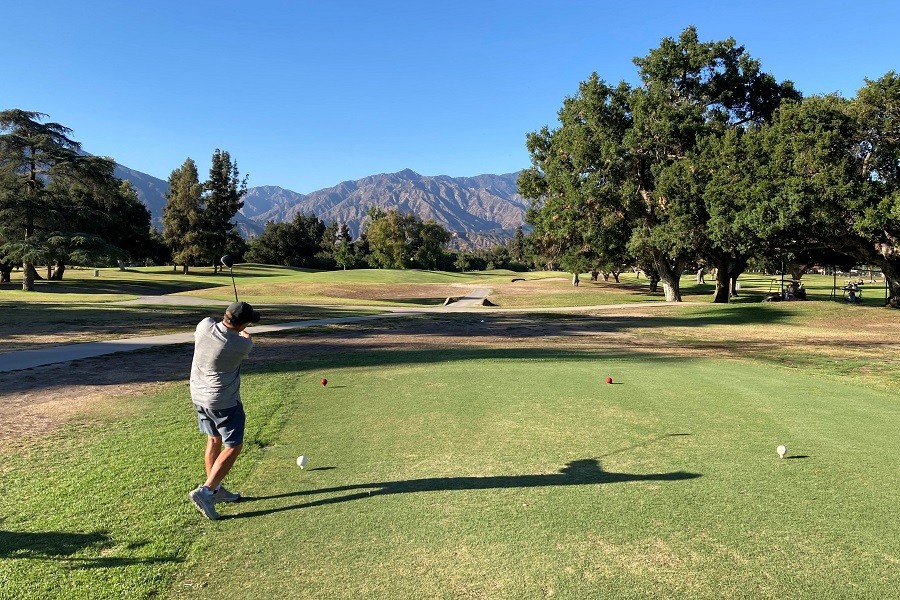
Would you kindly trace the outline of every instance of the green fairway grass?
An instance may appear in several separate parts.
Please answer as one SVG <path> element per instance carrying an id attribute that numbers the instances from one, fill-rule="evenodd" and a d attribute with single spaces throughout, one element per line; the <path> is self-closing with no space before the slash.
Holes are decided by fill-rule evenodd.
<path id="1" fill-rule="evenodd" d="M 169 267 L 142 267 L 123 270 L 115 268 L 91 269 L 67 269 L 61 281 L 40 280 L 35 282 L 35 292 L 25 292 L 21 290 L 21 272 L 13 272 L 12 283 L 4 284 L 0 290 L 0 301 L 27 301 L 31 303 L 90 302 L 108 302 L 134 299 L 138 296 L 168 294 L 186 291 L 232 286 L 228 271 L 223 270 L 215 275 L 211 267 L 193 267 L 187 276 Z M 249 280 L 283 276 L 296 271 L 285 267 L 272 267 L 259 265 L 235 274 L 236 281 L 243 277 Z"/>
<path id="2" fill-rule="evenodd" d="M 758 329 L 801 328 L 817 303 L 684 308 L 641 319 L 606 318 L 604 328 L 642 333 L 676 349 L 683 331 L 694 331 L 695 347 L 703 356 L 554 341 L 540 347 L 455 344 L 429 349 L 386 346 L 298 356 L 296 362 L 250 363 L 243 381 L 249 428 L 245 452 L 226 484 L 246 495 L 242 502 L 222 508 L 223 521 L 209 522 L 190 506 L 185 495 L 202 477 L 202 442 L 189 403 L 186 382 L 94 408 L 47 438 L 21 440 L 4 453 L 0 474 L 0 597 L 19 598 L 778 598 L 888 598 L 895 594 L 900 551 L 900 458 L 895 448 L 900 419 L 895 386 L 875 372 L 831 372 L 824 358 L 781 367 L 778 353 L 756 350 L 738 359 L 703 345 Z M 856 307 L 818 303 L 839 312 L 856 319 Z M 461 316 L 455 322 L 471 331 L 479 320 Z M 294 464 L 299 453 L 310 457 L 305 471 Z M 788 445 L 788 459 L 777 458 L 778 444 Z"/>
<path id="3" fill-rule="evenodd" d="M 377 269 L 356 269 L 343 271 L 298 272 L 263 280 L 238 281 L 242 299 L 259 303 L 354 304 L 381 306 L 405 306 L 409 305 L 432 306 L 441 304 L 449 297 L 464 295 L 469 289 L 502 287 L 519 278 L 537 281 L 565 278 L 565 274 L 554 272 L 541 272 L 519 273 L 503 270 L 458 273 L 439 271 Z M 230 287 L 183 292 L 186 295 L 226 300 L 232 292 Z"/>
<path id="4" fill-rule="evenodd" d="M 489 299 L 499 306 L 509 308 L 546 308 L 576 306 L 586 306 L 646 302 L 650 301 L 657 302 L 665 300 L 662 282 L 656 292 L 650 292 L 648 279 L 644 276 L 637 277 L 631 272 L 621 273 L 618 283 L 612 280 L 592 282 L 586 273 L 581 278 L 581 284 L 577 288 L 571 285 L 571 275 L 554 273 L 552 277 L 535 280 L 529 279 L 530 273 L 525 275 L 527 281 L 515 283 L 496 282 Z M 781 276 L 750 273 L 740 275 L 738 295 L 731 298 L 731 302 L 741 304 L 762 302 L 767 296 L 778 293 L 781 288 Z M 808 293 L 808 300 L 834 301 L 844 303 L 841 287 L 847 284 L 847 279 L 838 279 L 836 283 L 831 276 L 808 274 L 803 277 L 802 282 Z M 697 284 L 695 275 L 684 275 L 679 282 L 683 302 L 712 302 L 716 278 L 707 276 L 704 284 Z M 883 280 L 864 283 L 861 306 L 884 306 L 886 300 Z"/>
<path id="5" fill-rule="evenodd" d="M 580 288 L 572 287 L 570 273 L 540 271 L 520 273 L 506 270 L 496 270 L 460 273 L 439 271 L 376 269 L 324 271 L 254 264 L 237 264 L 233 274 L 241 299 L 252 303 L 393 306 L 434 306 L 474 288 L 488 288 L 490 300 L 501 308 L 545 308 L 600 305 L 664 300 L 662 283 L 656 292 L 650 292 L 648 279 L 630 271 L 620 274 L 620 282 L 590 282 L 588 274 L 583 274 Z M 95 278 L 93 269 L 68 269 L 63 281 L 37 281 L 35 292 L 21 292 L 21 272 L 13 272 L 13 283 L 0 285 L 0 305 L 5 302 L 52 303 L 105 303 L 163 294 L 179 294 L 221 301 L 233 300 L 234 291 L 228 270 L 213 273 L 212 267 L 193 267 L 187 276 L 169 267 L 143 267 L 124 270 L 112 268 L 99 269 Z M 733 303 L 757 303 L 781 288 L 781 276 L 746 273 L 739 277 L 740 290 Z M 802 280 L 811 300 L 843 300 L 842 289 L 849 279 L 807 273 Z M 683 300 L 694 302 L 710 302 L 716 279 L 707 276 L 705 284 L 696 284 L 695 276 L 686 274 L 680 281 Z M 881 307 L 885 301 L 883 280 L 866 281 L 862 287 L 862 304 Z"/>

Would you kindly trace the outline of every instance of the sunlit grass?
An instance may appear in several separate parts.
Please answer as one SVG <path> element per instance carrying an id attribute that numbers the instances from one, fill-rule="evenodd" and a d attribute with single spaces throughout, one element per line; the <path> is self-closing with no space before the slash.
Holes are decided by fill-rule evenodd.
<path id="1" fill-rule="evenodd" d="M 458 273 L 437 271 L 376 269 L 357 269 L 353 270 L 303 272 L 262 279 L 250 277 L 240 279 L 235 275 L 240 297 L 249 302 L 265 303 L 348 304 L 370 304 L 374 306 L 433 306 L 443 303 L 447 297 L 458 296 L 473 288 L 493 288 L 510 284 L 513 279 L 527 278 L 530 282 L 556 279 L 565 274 L 554 272 L 519 273 L 503 270 Z M 234 294 L 229 280 L 229 286 L 185 292 L 184 295 L 203 297 L 224 300 Z"/>
<path id="2" fill-rule="evenodd" d="M 892 597 L 900 544 L 895 508 L 900 500 L 900 458 L 893 450 L 900 414 L 893 392 L 831 375 L 740 359 L 668 356 L 585 348 L 470 348 L 463 345 L 431 350 L 383 349 L 303 356 L 293 362 L 251 363 L 243 381 L 250 428 L 246 449 L 228 483 L 248 498 L 221 511 L 229 520 L 206 522 L 183 497 L 202 474 L 202 441 L 185 400 L 186 384 L 172 385 L 155 395 L 121 399 L 114 410 L 92 411 L 49 439 L 37 439 L 4 459 L 1 488 L 0 577 L 10 598 L 392 598 L 647 598 L 664 593 L 665 598 Z M 666 328 L 665 319 L 711 328 L 723 307 L 689 307 L 689 318 L 663 316 L 648 336 Z M 307 470 L 299 471 L 293 460 L 302 453 L 311 457 Z M 774 448 L 787 443 L 789 459 L 778 460 Z M 222 539 L 241 551 L 215 553 Z M 740 324 L 745 307 L 734 307 L 736 328 Z"/>
<path id="3" fill-rule="evenodd" d="M 369 304 L 376 306 L 432 306 L 472 288 L 489 288 L 491 301 L 503 308 L 548 308 L 570 306 L 586 306 L 664 300 L 662 283 L 656 292 L 650 293 L 648 279 L 628 271 L 621 273 L 619 282 L 590 281 L 588 274 L 582 274 L 579 288 L 571 286 L 571 274 L 560 272 L 517 272 L 502 270 L 463 273 L 418 270 L 366 269 L 323 271 L 253 264 L 237 264 L 233 270 L 234 283 L 227 269 L 214 273 L 212 267 L 192 267 L 188 276 L 169 267 L 134 268 L 123 271 L 114 268 L 100 269 L 97 277 L 92 269 L 68 269 L 63 281 L 38 281 L 36 292 L 21 292 L 20 273 L 13 273 L 14 281 L 0 289 L 0 301 L 40 303 L 122 301 L 145 295 L 180 294 L 220 301 L 233 300 L 236 285 L 240 297 L 250 302 L 273 304 L 291 303 L 348 305 Z M 739 291 L 733 302 L 758 302 L 781 289 L 781 276 L 745 273 L 739 277 Z M 842 299 L 846 278 L 808 274 L 802 280 L 811 300 Z M 716 279 L 707 275 L 705 284 L 698 284 L 694 275 L 687 274 L 681 278 L 682 299 L 688 302 L 710 302 Z M 884 305 L 884 285 L 882 280 L 867 282 L 863 286 L 863 304 L 873 306 Z"/>

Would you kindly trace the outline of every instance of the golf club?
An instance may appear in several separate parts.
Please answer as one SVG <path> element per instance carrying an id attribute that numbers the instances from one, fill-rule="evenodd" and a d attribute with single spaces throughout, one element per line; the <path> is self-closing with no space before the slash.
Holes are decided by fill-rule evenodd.
<path id="1" fill-rule="evenodd" d="M 221 257 L 221 263 L 225 266 L 229 268 L 234 290 L 235 298 L 235 302 L 239 302 L 235 283 L 233 275 L 233 270 L 234 260 L 232 256 L 228 254 Z"/>

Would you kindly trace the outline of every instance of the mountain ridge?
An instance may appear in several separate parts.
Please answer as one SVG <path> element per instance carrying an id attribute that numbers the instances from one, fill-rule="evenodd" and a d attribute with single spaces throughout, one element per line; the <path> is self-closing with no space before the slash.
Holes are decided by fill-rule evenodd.
<path id="1" fill-rule="evenodd" d="M 335 221 L 346 223 L 354 239 L 365 228 L 369 207 L 376 206 L 386 211 L 393 209 L 412 214 L 423 220 L 433 220 L 450 231 L 454 238 L 450 245 L 457 248 L 490 246 L 511 237 L 517 227 L 524 224 L 524 217 L 529 201 L 518 194 L 516 186 L 517 172 L 500 175 L 484 174 L 469 177 L 433 176 L 422 175 L 409 168 L 395 173 L 383 173 L 341 182 L 331 187 L 304 194 L 274 185 L 265 185 L 248 188 L 243 207 L 235 217 L 239 229 L 246 238 L 258 235 L 269 221 L 278 223 L 292 220 L 298 214 L 313 214 L 326 223 Z M 141 199 L 150 211 L 153 224 L 160 228 L 168 182 L 118 164 L 115 175 L 131 182 Z"/>

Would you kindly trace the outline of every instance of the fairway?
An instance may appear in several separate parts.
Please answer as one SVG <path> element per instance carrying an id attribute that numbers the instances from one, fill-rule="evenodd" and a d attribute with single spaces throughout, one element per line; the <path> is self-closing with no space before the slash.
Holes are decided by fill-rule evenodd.
<path id="1" fill-rule="evenodd" d="M 610 311 L 581 315 L 438 314 L 261 336 L 244 376 L 244 399 L 249 418 L 246 448 L 227 484 L 245 495 L 241 502 L 221 508 L 222 521 L 205 521 L 184 498 L 202 473 L 202 440 L 188 406 L 185 374 L 190 348 L 149 351 L 138 356 L 169 380 L 105 402 L 89 402 L 62 427 L 37 438 L 6 440 L 0 472 L 0 578 L 3 598 L 882 598 L 893 595 L 900 561 L 897 378 L 893 355 L 857 362 L 863 342 L 874 347 L 895 336 L 893 313 L 829 303 L 782 305 L 688 306 Z M 823 327 L 841 317 L 858 332 L 853 349 L 824 343 Z M 95 361 L 119 372 L 135 355 Z M 867 333 L 865 315 L 883 322 Z M 305 471 L 295 465 L 300 453 L 310 457 Z M 794 347 L 780 343 L 785 331 L 792 332 Z M 783 461 L 774 451 L 780 443 L 789 448 Z M 50 379 L 31 385 L 49 389 Z"/>
<path id="2" fill-rule="evenodd" d="M 239 598 L 246 597 L 331 598 L 430 598 L 651 597 L 663 589 L 663 597 L 850 597 L 860 588 L 870 597 L 889 597 L 895 590 L 898 548 L 896 525 L 898 459 L 892 441 L 898 421 L 897 406 L 885 395 L 832 381 L 734 362 L 606 356 L 574 352 L 511 351 L 491 359 L 492 352 L 462 353 L 449 362 L 439 353 L 366 359 L 366 367 L 328 369 L 330 388 L 320 388 L 314 368 L 288 387 L 295 401 L 277 440 L 242 486 L 254 499 L 229 509 L 229 519 L 205 528 L 241 548 L 215 565 L 201 557 L 173 589 L 179 597 Z M 311 457 L 311 466 L 301 473 L 292 460 L 302 452 Z M 778 460 L 774 447 L 786 442 L 790 459 Z M 620 385 L 601 383 L 604 375 L 613 374 Z"/>

